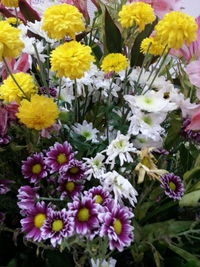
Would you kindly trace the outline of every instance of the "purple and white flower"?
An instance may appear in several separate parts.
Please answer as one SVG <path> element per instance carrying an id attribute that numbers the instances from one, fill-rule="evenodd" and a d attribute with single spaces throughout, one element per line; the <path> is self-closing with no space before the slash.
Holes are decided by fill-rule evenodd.
<path id="1" fill-rule="evenodd" d="M 72 199 L 79 194 L 80 194 L 81 190 L 83 189 L 83 185 L 77 182 L 71 181 L 67 179 L 60 179 L 59 184 L 58 191 L 61 192 L 60 200 L 61 199 L 69 198 Z"/>
<path id="2" fill-rule="evenodd" d="M 80 161 L 76 159 L 72 159 L 69 163 L 61 167 L 59 172 L 60 176 L 59 180 L 60 179 L 68 179 L 69 181 L 73 181 L 82 180 L 84 178 L 85 174 L 85 169 L 84 164 Z"/>
<path id="3" fill-rule="evenodd" d="M 102 205 L 100 206 L 104 206 L 106 205 L 108 201 L 110 201 L 112 197 L 111 196 L 108 191 L 104 190 L 102 186 L 97 186 L 99 187 L 94 187 L 89 190 L 84 192 L 84 195 L 91 197 L 95 202 L 96 203 Z"/>
<path id="4" fill-rule="evenodd" d="M 69 213 L 65 210 L 67 209 L 63 209 L 60 211 L 56 211 L 52 209 L 51 208 L 48 212 L 46 221 L 45 222 L 41 229 L 42 233 L 42 237 L 44 240 L 49 239 L 53 247 L 56 247 L 57 244 L 61 244 L 62 240 L 66 237 L 72 236 L 73 232 L 73 221 L 71 217 L 70 219 Z"/>
<path id="5" fill-rule="evenodd" d="M 170 173 L 168 173 L 164 175 L 160 178 L 161 185 L 160 185 L 165 191 L 164 193 L 170 198 L 174 199 L 175 200 L 180 200 L 182 197 L 184 193 L 184 186 L 182 182 L 180 177 L 175 175 L 176 174 Z"/>
<path id="6" fill-rule="evenodd" d="M 98 213 L 98 206 L 94 201 L 93 199 L 89 197 L 83 196 L 80 200 L 77 196 L 72 203 L 68 203 L 68 205 L 70 217 L 72 217 L 74 222 L 74 229 L 75 233 L 82 235 L 86 235 L 89 236 L 93 231 L 99 227 L 99 221 L 97 217 Z"/>
<path id="7" fill-rule="evenodd" d="M 106 236 L 109 238 L 109 248 L 112 250 L 116 248 L 120 251 L 122 251 L 125 246 L 130 246 L 130 245 L 134 238 L 133 231 L 134 227 L 132 226 L 131 225 L 131 219 L 134 215 L 133 214 L 127 207 L 119 205 L 120 204 L 116 205 L 113 201 L 109 203 L 107 211 L 104 212 L 99 214 L 99 218 L 101 223 L 100 234 L 101 237 Z"/>
<path id="8" fill-rule="evenodd" d="M 0 179 L 0 195 L 6 194 L 6 193 L 10 191 L 9 185 L 13 183 L 14 183 L 14 181 L 6 179 Z"/>
<path id="9" fill-rule="evenodd" d="M 51 173 L 59 171 L 62 166 L 67 164 L 69 163 L 71 159 L 73 159 L 75 153 L 72 152 L 72 148 L 70 144 L 66 141 L 62 144 L 61 144 L 57 142 L 53 145 L 55 146 L 51 146 L 49 151 L 47 152 L 47 156 L 45 160 L 46 164 L 50 167 L 51 171 Z"/>
<path id="10" fill-rule="evenodd" d="M 43 153 L 36 153 L 32 156 L 27 158 L 27 160 L 23 161 L 22 162 L 22 173 L 24 177 L 24 178 L 28 179 L 30 183 L 38 183 L 41 179 L 46 177 L 48 173 L 47 172 L 47 167 L 44 160 L 44 156 Z"/>
<path id="11" fill-rule="evenodd" d="M 29 211 L 26 218 L 21 219 L 22 231 L 26 233 L 26 239 L 31 239 L 34 241 L 40 242 L 42 240 L 41 229 L 46 219 L 47 215 L 48 208 L 46 204 L 43 202 L 37 202 L 33 208 L 29 210 Z"/>
<path id="12" fill-rule="evenodd" d="M 36 201 L 39 197 L 38 193 L 37 192 L 38 188 L 34 187 L 26 186 L 21 186 L 18 191 L 18 193 L 17 197 L 19 201 L 17 204 L 20 209 L 21 209 L 20 214 L 23 215 L 27 215 L 27 214 L 34 206 L 36 202 Z"/>

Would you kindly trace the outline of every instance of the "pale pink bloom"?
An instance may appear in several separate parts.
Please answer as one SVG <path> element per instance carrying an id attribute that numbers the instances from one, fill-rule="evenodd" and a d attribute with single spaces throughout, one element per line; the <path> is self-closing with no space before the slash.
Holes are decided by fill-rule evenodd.
<path id="1" fill-rule="evenodd" d="M 79 10 L 83 15 L 86 20 L 89 20 L 90 19 L 87 7 L 88 1 L 86 0 L 73 0 L 73 3 Z"/>
<path id="2" fill-rule="evenodd" d="M 200 131 L 200 109 L 198 109 L 198 111 L 193 115 L 191 119 L 191 123 L 187 126 L 186 130 L 199 131 Z"/>
<path id="3" fill-rule="evenodd" d="M 200 16 L 195 19 L 197 20 L 195 20 L 198 25 L 197 37 L 196 41 L 193 42 L 188 46 L 184 44 L 181 48 L 176 50 L 177 49 L 172 49 L 170 50 L 170 54 L 175 56 L 178 57 L 183 58 L 188 62 L 192 59 L 200 59 Z"/>
<path id="4" fill-rule="evenodd" d="M 200 60 L 195 60 L 197 61 L 192 61 L 191 63 L 187 65 L 186 69 L 186 73 L 188 74 L 190 82 L 197 87 L 200 88 Z"/>
<path id="5" fill-rule="evenodd" d="M 30 68 L 29 62 L 28 59 L 29 55 L 26 53 L 22 53 L 20 57 L 17 60 L 15 59 L 14 58 L 7 62 L 9 68 L 12 73 L 23 72 L 27 72 Z M 8 74 L 6 70 L 6 67 L 4 63 L 2 70 L 2 78 L 3 80 L 7 78 Z"/>
<path id="6" fill-rule="evenodd" d="M 41 133 L 40 133 L 43 138 L 45 138 L 49 139 L 53 136 L 52 135 L 58 134 L 61 128 L 62 127 L 58 124 L 54 123 L 53 125 L 49 127 L 42 130 Z"/>
<path id="7" fill-rule="evenodd" d="M 129 0 L 129 2 L 144 2 L 151 5 L 154 10 L 156 15 L 160 18 L 161 18 L 167 13 L 171 11 L 175 11 L 180 10 L 180 4 L 181 0 Z"/>

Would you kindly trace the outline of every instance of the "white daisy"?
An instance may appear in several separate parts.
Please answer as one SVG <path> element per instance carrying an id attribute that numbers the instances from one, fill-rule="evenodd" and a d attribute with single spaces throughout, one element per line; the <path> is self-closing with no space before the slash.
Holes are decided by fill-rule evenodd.
<path id="1" fill-rule="evenodd" d="M 122 199 L 123 197 L 129 200 L 130 204 L 133 206 L 135 206 L 134 202 L 135 203 L 137 203 L 137 201 L 136 197 L 138 194 L 134 187 L 131 184 L 128 180 L 115 171 L 111 171 L 113 172 L 109 172 L 102 175 L 102 179 L 101 182 L 104 189 L 110 192 L 113 191 L 114 195 L 114 199 L 116 203 L 122 203 Z"/>
<path id="2" fill-rule="evenodd" d="M 87 141 L 92 141 L 94 143 L 98 142 L 97 138 L 97 134 L 99 131 L 95 128 L 93 128 L 93 124 L 92 123 L 88 123 L 85 119 L 82 124 L 77 123 L 76 122 L 74 126 L 72 126 L 73 131 L 78 134 L 81 135 L 86 138 Z"/>
<path id="3" fill-rule="evenodd" d="M 100 153 L 99 153 L 93 158 L 83 158 L 83 159 L 85 162 L 86 172 L 87 180 L 90 180 L 92 176 L 98 179 L 105 171 L 106 170 L 103 161 L 105 158 L 105 156 Z"/>
<path id="4" fill-rule="evenodd" d="M 129 136 L 125 136 L 119 132 L 118 131 L 116 139 L 113 140 L 105 151 L 107 155 L 106 164 L 111 164 L 111 169 L 113 169 L 115 162 L 115 158 L 119 157 L 120 161 L 120 165 L 121 167 L 124 163 L 125 162 L 133 162 L 133 159 L 130 153 L 131 152 L 136 152 L 136 149 L 132 146 L 134 145 L 129 142 Z"/>
<path id="5" fill-rule="evenodd" d="M 94 260 L 95 259 L 91 259 L 91 267 L 115 267 L 117 261 L 114 259 L 112 258 L 110 258 L 107 260 L 103 259 L 105 260 L 98 259 Z"/>

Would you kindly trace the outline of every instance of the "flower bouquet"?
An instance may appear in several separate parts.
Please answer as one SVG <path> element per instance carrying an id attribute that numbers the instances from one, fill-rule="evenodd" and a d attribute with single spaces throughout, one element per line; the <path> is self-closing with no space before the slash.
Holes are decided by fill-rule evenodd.
<path id="1" fill-rule="evenodd" d="M 2 15 L 0 23 L 0 180 L 0 219 L 1 243 L 9 244 L 1 248 L 0 266 L 27 266 L 35 263 L 47 266 L 123 266 L 126 258 L 125 266 L 152 267 L 170 266 L 191 267 L 200 266 L 199 235 L 200 218 L 198 212 L 200 197 L 200 156 L 199 152 L 200 136 L 200 19 L 189 16 L 180 11 L 180 1 L 128 1 L 94 0 L 90 3 L 84 0 L 47 1 L 1 0 L 0 11 Z M 12 243 L 16 244 L 16 253 L 6 254 Z"/>

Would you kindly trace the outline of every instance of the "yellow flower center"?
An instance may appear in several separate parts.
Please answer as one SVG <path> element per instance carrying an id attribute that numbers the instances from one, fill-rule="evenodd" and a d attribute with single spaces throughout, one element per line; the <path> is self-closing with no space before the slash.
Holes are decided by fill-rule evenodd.
<path id="1" fill-rule="evenodd" d="M 90 216 L 90 214 L 89 209 L 85 208 L 81 208 L 78 212 L 77 217 L 78 221 L 79 221 L 83 222 L 88 221 L 88 220 Z"/>
<path id="2" fill-rule="evenodd" d="M 40 213 L 38 214 L 34 217 L 34 226 L 37 228 L 41 228 L 43 225 L 46 218 L 45 214 Z"/>
<path id="3" fill-rule="evenodd" d="M 141 163 L 150 169 L 151 169 L 152 165 L 150 158 L 146 157 L 144 157 L 141 162 Z"/>
<path id="4" fill-rule="evenodd" d="M 79 172 L 79 168 L 75 167 L 71 167 L 73 168 L 70 168 L 69 172 L 72 174 L 77 174 Z"/>
<path id="5" fill-rule="evenodd" d="M 70 181 L 71 182 L 66 182 L 65 187 L 66 191 L 72 192 L 73 191 L 75 187 L 75 183 Z"/>
<path id="6" fill-rule="evenodd" d="M 172 182 L 169 183 L 169 188 L 173 191 L 177 190 L 176 189 L 176 185 Z"/>
<path id="7" fill-rule="evenodd" d="M 113 224 L 114 230 L 118 236 L 119 235 L 120 235 L 122 231 L 122 224 L 120 220 L 119 219 L 115 219 L 114 223 Z"/>
<path id="8" fill-rule="evenodd" d="M 66 162 L 67 160 L 67 158 L 65 154 L 64 153 L 60 153 L 57 157 L 57 162 L 60 164 L 62 164 Z"/>
<path id="9" fill-rule="evenodd" d="M 52 226 L 52 230 L 56 232 L 60 231 L 63 227 L 63 223 L 62 220 L 55 220 L 54 222 L 53 220 Z"/>
<path id="10" fill-rule="evenodd" d="M 36 164 L 32 166 L 32 173 L 37 174 L 39 174 L 40 173 L 42 169 L 41 164 Z"/>
<path id="11" fill-rule="evenodd" d="M 101 204 L 103 201 L 103 197 L 102 199 L 101 195 L 96 195 L 95 198 L 95 202 L 99 204 Z"/>

